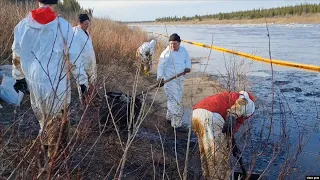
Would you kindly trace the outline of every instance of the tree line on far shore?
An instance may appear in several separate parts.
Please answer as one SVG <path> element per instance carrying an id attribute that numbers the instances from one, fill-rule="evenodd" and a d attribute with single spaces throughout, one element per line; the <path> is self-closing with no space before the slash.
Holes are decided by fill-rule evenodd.
<path id="1" fill-rule="evenodd" d="M 173 16 L 175 17 L 166 17 L 158 18 L 154 21 L 161 22 L 179 21 L 183 21 L 196 20 L 201 21 L 205 19 L 227 20 L 231 20 L 232 19 L 236 20 L 247 19 L 256 19 L 263 18 L 278 17 L 292 15 L 290 16 L 296 15 L 300 16 L 304 14 L 315 13 L 320 13 L 320 2 L 319 4 L 309 3 L 302 3 L 298 5 L 293 5 L 281 7 L 265 9 L 261 9 L 261 8 L 251 10 L 226 13 L 211 14 L 203 15 L 197 15 L 190 17 L 183 16 L 181 17 Z"/>

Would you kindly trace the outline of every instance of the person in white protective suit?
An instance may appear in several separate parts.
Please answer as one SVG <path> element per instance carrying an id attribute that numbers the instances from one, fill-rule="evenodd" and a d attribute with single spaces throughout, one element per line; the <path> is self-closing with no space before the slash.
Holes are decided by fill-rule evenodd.
<path id="1" fill-rule="evenodd" d="M 91 93 L 95 94 L 95 85 L 97 77 L 96 60 L 96 58 L 92 42 L 92 39 L 88 31 L 88 29 L 90 25 L 90 19 L 87 14 L 80 14 L 79 17 L 78 22 L 78 26 L 73 27 L 74 33 L 73 43 L 78 48 L 76 49 L 81 49 L 81 53 L 79 57 L 79 60 L 84 67 L 84 69 L 88 77 L 89 81 L 89 86 L 88 93 L 85 94 L 89 97 Z M 84 87 L 81 87 L 79 83 L 78 86 L 78 90 L 80 98 L 81 103 L 87 99 L 89 99 L 82 96 L 82 92 Z"/>
<path id="2" fill-rule="evenodd" d="M 77 83 L 81 84 L 85 90 L 88 85 L 88 78 L 81 65 L 81 61 L 77 61 L 81 49 L 77 49 L 72 42 L 73 34 L 72 25 L 61 17 L 57 16 L 52 9 L 52 5 L 57 4 L 58 0 L 39 0 L 39 8 L 33 10 L 22 20 L 18 23 L 14 29 L 14 41 L 12 46 L 13 56 L 13 77 L 16 81 L 14 87 L 16 91 L 26 92 L 28 88 L 30 92 L 31 105 L 40 125 L 40 130 L 39 134 L 41 143 L 47 151 L 47 155 L 49 158 L 60 153 L 67 144 L 69 122 L 67 117 L 68 111 L 68 107 L 71 97 L 71 90 L 69 80 L 69 71 L 73 74 L 76 79 Z M 61 140 L 58 142 L 60 131 L 62 132 Z M 54 151 L 57 145 L 59 151 Z"/>
<path id="3" fill-rule="evenodd" d="M 184 87 L 184 76 L 181 76 L 167 83 L 163 84 L 163 81 L 168 79 L 180 73 L 184 72 L 185 74 L 191 72 L 191 61 L 188 53 L 186 49 L 182 46 L 180 46 L 181 40 L 178 34 L 175 33 L 170 36 L 169 41 L 169 46 L 161 53 L 158 66 L 157 75 L 157 79 L 160 86 L 164 86 L 165 91 L 167 98 L 167 111 L 166 118 L 168 122 L 171 122 L 171 126 L 175 128 L 178 131 L 184 132 L 187 130 L 182 127 L 182 117 L 183 113 L 182 106 L 182 98 Z"/>
<path id="4" fill-rule="evenodd" d="M 141 68 L 145 75 L 149 76 L 150 74 L 150 70 L 152 69 L 152 65 L 155 45 L 156 45 L 156 39 L 155 41 L 154 39 L 149 42 L 144 42 L 137 50 L 136 56 L 139 61 L 141 64 Z"/>

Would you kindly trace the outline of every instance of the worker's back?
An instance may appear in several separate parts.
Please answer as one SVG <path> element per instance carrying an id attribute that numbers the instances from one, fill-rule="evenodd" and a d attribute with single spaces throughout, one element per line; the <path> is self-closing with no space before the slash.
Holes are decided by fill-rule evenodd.
<path id="1" fill-rule="evenodd" d="M 13 51 L 20 55 L 21 62 L 23 71 L 25 75 L 28 80 L 35 83 L 39 83 L 47 81 L 51 81 L 56 83 L 62 79 L 58 76 L 61 72 L 61 68 L 64 62 L 64 43 L 63 38 L 70 43 L 73 35 L 72 26 L 65 20 L 63 18 L 57 17 L 52 21 L 45 24 L 41 24 L 34 19 L 30 13 L 29 15 L 18 24 L 15 29 L 15 42 L 13 46 Z M 62 36 L 58 27 L 58 20 L 60 25 L 63 36 Z M 34 73 L 36 70 L 38 73 Z M 63 77 L 66 74 L 62 74 Z"/>
<path id="2" fill-rule="evenodd" d="M 13 60 L 14 64 L 13 75 L 15 79 L 26 79 L 31 93 L 30 98 L 38 119 L 42 119 L 43 114 L 53 114 L 60 111 L 65 101 L 65 97 L 67 97 L 67 102 L 70 103 L 71 96 L 70 95 L 70 89 L 68 84 L 67 86 L 67 71 L 68 63 L 65 56 L 69 52 L 71 65 L 77 65 L 71 71 L 76 79 L 82 84 L 87 84 L 87 77 L 81 68 L 80 63 L 75 62 L 75 57 L 79 55 L 80 50 L 73 48 L 71 44 L 73 36 L 73 32 L 71 24 L 61 17 L 57 17 L 50 7 L 34 9 L 21 21 L 17 25 L 14 30 L 14 40 L 12 48 L 13 52 Z"/>
<path id="3" fill-rule="evenodd" d="M 227 109 L 231 108 L 231 106 L 235 104 L 235 101 L 239 98 L 240 94 L 241 93 L 235 92 L 223 92 L 205 98 L 201 100 L 195 105 L 193 109 L 205 109 L 210 111 L 211 112 L 219 113 L 224 119 L 226 119 L 225 118 L 227 114 Z"/>

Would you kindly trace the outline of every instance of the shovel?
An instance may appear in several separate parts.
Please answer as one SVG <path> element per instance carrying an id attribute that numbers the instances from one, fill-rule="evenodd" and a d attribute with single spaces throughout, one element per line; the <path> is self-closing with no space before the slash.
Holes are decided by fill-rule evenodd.
<path id="1" fill-rule="evenodd" d="M 175 79 L 183 75 L 185 75 L 185 72 L 182 72 L 168 79 L 163 82 L 164 84 L 173 80 L 174 79 Z M 146 92 L 148 92 L 159 87 L 159 84 L 158 83 L 154 85 L 149 88 L 148 88 Z M 142 95 L 144 92 L 137 94 L 137 97 Z"/>
<path id="2" fill-rule="evenodd" d="M 259 179 L 260 175 L 258 174 L 251 173 L 249 177 L 249 178 L 247 177 L 248 175 L 248 174 L 245 169 L 245 167 L 243 163 L 242 156 L 240 156 L 241 152 L 238 148 L 235 141 L 234 136 L 232 139 L 232 146 L 234 147 L 232 152 L 234 157 L 239 161 L 240 167 L 242 171 L 242 173 L 240 172 L 234 172 L 234 178 L 238 180 L 239 177 L 241 177 L 241 180 L 245 180 L 246 179 L 248 178 L 249 180 L 255 180 Z"/>

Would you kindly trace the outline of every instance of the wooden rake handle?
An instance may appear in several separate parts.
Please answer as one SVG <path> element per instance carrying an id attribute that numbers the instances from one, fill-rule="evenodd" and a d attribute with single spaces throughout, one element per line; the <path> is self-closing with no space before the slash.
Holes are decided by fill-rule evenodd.
<path id="1" fill-rule="evenodd" d="M 163 82 L 164 84 L 173 80 L 181 76 L 187 74 L 184 72 L 182 72 L 168 79 Z M 147 89 L 148 90 L 144 92 L 147 92 L 148 92 L 159 87 L 159 84 L 158 83 L 154 85 Z M 143 93 L 143 92 L 138 94 L 137 93 L 137 97 L 142 95 Z"/>

